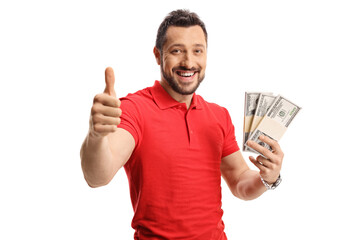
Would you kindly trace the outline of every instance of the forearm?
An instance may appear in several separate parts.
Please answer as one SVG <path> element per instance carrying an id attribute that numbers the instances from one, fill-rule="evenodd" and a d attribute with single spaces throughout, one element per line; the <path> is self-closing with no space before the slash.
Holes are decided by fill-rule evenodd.
<path id="1" fill-rule="evenodd" d="M 237 183 L 236 184 L 235 196 L 241 199 L 246 200 L 251 200 L 255 199 L 260 196 L 267 190 L 261 180 L 260 175 L 258 171 L 250 170 L 245 170 L 240 176 Z"/>
<path id="2" fill-rule="evenodd" d="M 105 185 L 111 180 L 114 174 L 113 159 L 109 144 L 108 138 L 107 136 L 101 137 L 95 137 L 88 134 L 81 148 L 80 154 L 81 160 L 81 164 L 85 179 L 90 187 L 97 187 Z"/>

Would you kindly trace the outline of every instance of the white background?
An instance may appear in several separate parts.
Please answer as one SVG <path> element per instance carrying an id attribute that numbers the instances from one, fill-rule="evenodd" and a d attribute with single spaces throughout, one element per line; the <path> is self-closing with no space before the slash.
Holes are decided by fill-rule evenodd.
<path id="1" fill-rule="evenodd" d="M 233 197 L 223 181 L 223 202 L 225 230 L 229 239 L 358 239 L 359 207 L 359 105 L 357 83 L 360 79 L 360 5 L 358 1 L 307 0 L 299 1 L 195 1 L 184 1 L 1 1 L 0 6 L 0 141 L 0 239 L 133 239 L 133 230 L 130 225 L 133 213 L 126 174 L 122 168 L 109 185 L 96 189 L 89 188 L 83 178 L 80 165 L 79 150 L 88 128 L 88 120 L 93 97 L 104 90 L 104 70 L 108 65 L 115 69 L 117 95 L 122 96 L 151 85 L 161 76 L 152 52 L 158 26 L 168 12 L 180 8 L 187 8 L 198 13 L 206 24 L 209 36 L 208 61 L 206 77 L 198 91 L 205 99 L 229 108 L 240 144 L 242 140 L 244 91 L 269 91 L 282 94 L 303 108 L 280 142 L 285 155 L 282 171 L 283 182 L 276 191 L 266 193 L 256 200 L 246 202 Z"/>

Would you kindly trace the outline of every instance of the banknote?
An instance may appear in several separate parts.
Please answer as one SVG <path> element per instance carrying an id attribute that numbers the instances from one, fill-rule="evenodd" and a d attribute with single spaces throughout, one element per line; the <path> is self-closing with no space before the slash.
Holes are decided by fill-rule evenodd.
<path id="1" fill-rule="evenodd" d="M 249 136 L 250 129 L 253 119 L 257 105 L 259 97 L 261 93 L 259 92 L 245 92 L 244 111 L 244 117 L 243 136 L 243 149 L 244 151 L 246 147 L 244 144 L 247 140 Z M 269 94 L 271 93 L 266 93 Z"/>
<path id="2" fill-rule="evenodd" d="M 271 136 L 266 134 L 266 133 L 263 132 L 258 129 L 256 129 L 251 136 L 252 137 L 248 139 L 254 141 L 260 145 L 266 148 L 271 151 L 272 151 L 272 150 L 271 146 L 259 140 L 259 137 L 262 135 L 269 137 L 269 138 L 274 140 Z M 253 153 L 257 153 L 260 154 L 257 151 L 249 147 L 247 147 L 248 151 L 255 152 Z"/>
<path id="3" fill-rule="evenodd" d="M 276 97 L 271 94 L 265 93 L 261 93 L 259 96 L 257 105 L 253 118 L 250 129 L 249 134 L 249 136 L 253 133 L 256 128 L 263 118 L 270 107 L 274 101 L 274 100 Z M 251 149 L 249 149 L 246 147 L 245 146 L 245 151 L 251 151 Z"/>
<path id="4" fill-rule="evenodd" d="M 274 140 L 279 141 L 293 120 L 297 115 L 301 108 L 287 99 L 280 95 L 275 98 L 273 103 L 268 110 L 265 115 L 256 128 L 253 133 L 249 136 L 248 140 L 254 141 L 272 151 L 271 147 L 263 142 L 259 140 L 259 136 L 264 135 L 269 137 Z M 257 152 L 253 149 L 251 149 L 245 142 L 245 147 Z"/>

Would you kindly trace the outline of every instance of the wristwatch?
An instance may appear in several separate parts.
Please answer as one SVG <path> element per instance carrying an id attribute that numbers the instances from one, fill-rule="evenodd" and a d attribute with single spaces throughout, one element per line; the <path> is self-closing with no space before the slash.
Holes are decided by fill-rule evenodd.
<path id="1" fill-rule="evenodd" d="M 282 179 L 281 180 L 281 176 L 280 174 L 276 181 L 272 184 L 270 184 L 264 180 L 261 176 L 260 174 L 260 176 L 261 180 L 263 184 L 264 184 L 268 191 L 269 190 L 273 190 L 281 183 Z"/>

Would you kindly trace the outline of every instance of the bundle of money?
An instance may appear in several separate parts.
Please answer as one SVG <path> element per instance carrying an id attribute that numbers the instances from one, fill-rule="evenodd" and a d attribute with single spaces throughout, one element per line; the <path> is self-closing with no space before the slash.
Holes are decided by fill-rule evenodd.
<path id="1" fill-rule="evenodd" d="M 259 136 L 264 135 L 274 140 L 279 141 L 292 121 L 300 110 L 300 107 L 280 95 L 274 97 L 271 93 L 251 92 L 245 92 L 244 122 L 243 145 L 243 151 L 253 152 L 261 154 L 248 146 L 246 141 L 250 140 L 254 141 L 265 147 L 271 151 L 271 147 L 265 143 L 259 140 Z"/>

